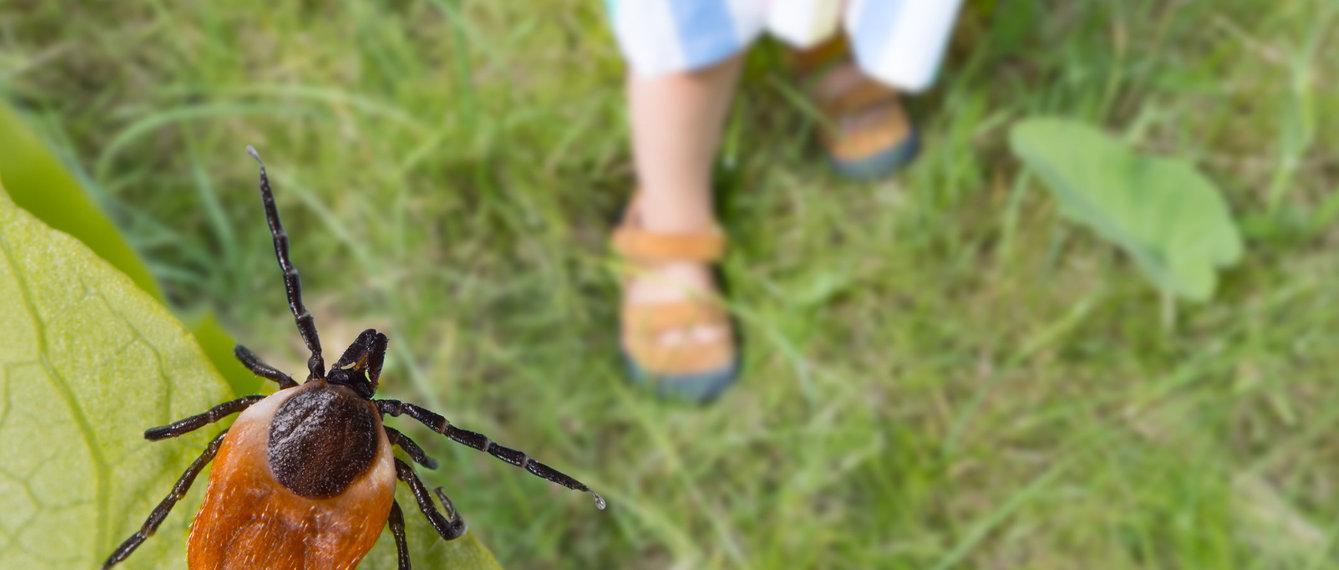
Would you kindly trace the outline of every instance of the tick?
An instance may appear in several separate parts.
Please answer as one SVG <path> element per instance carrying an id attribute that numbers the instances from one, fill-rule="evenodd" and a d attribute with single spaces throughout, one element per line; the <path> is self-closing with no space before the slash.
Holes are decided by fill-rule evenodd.
<path id="1" fill-rule="evenodd" d="M 467 526 L 440 488 L 433 490 L 442 510 L 410 464 L 394 456 L 391 446 L 398 446 L 411 461 L 433 470 L 437 465 L 412 439 L 383 423 L 382 417 L 405 415 L 458 443 L 475 448 L 566 488 L 591 493 L 598 509 L 605 508 L 605 500 L 581 482 L 527 456 L 524 452 L 498 445 L 484 435 L 456 427 L 439 414 L 416 405 L 388 399 L 375 399 L 388 339 L 374 328 L 363 331 L 327 372 L 314 320 L 302 302 L 299 274 L 289 258 L 289 242 L 278 213 L 264 164 L 252 146 L 246 150 L 260 165 L 259 188 L 289 304 L 299 332 L 310 353 L 307 378 L 302 384 L 261 360 L 242 344 L 235 347 L 235 356 L 257 376 L 276 382 L 280 389 L 269 396 L 252 395 L 221 404 L 204 413 L 145 431 L 146 439 L 154 441 L 180 436 L 241 412 L 232 426 L 219 433 L 185 472 L 139 530 L 122 543 L 105 561 L 104 570 L 122 561 L 153 533 L 207 465 L 214 462 L 203 504 L 192 522 L 186 559 L 190 568 L 350 569 L 359 564 L 387 524 L 396 542 L 399 569 L 410 569 L 403 514 L 393 495 L 397 480 L 407 483 L 421 512 L 444 541 L 464 534 Z"/>

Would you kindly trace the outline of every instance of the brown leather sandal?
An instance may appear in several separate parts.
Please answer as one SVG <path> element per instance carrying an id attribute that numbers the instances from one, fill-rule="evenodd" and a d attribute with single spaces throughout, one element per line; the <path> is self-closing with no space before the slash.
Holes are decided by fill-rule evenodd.
<path id="1" fill-rule="evenodd" d="M 863 75 L 860 81 L 832 96 L 819 98 L 810 87 L 811 99 L 826 121 L 820 138 L 832 166 L 840 175 L 853 180 L 872 180 L 885 176 L 909 163 L 919 151 L 920 139 L 918 131 L 907 115 L 896 90 Z M 791 57 L 792 66 L 808 83 L 815 83 L 838 65 L 852 63 L 849 47 L 844 36 L 840 36 L 809 50 L 794 53 Z"/>
<path id="2" fill-rule="evenodd" d="M 740 351 L 734 322 L 716 296 L 704 296 L 663 303 L 633 304 L 623 300 L 621 307 L 620 349 L 631 380 L 636 384 L 652 386 L 658 395 L 704 403 L 713 399 L 737 380 L 740 367 Z M 619 227 L 612 234 L 612 246 L 614 251 L 629 262 L 633 272 L 647 265 L 672 261 L 717 262 L 724 254 L 726 242 L 724 234 L 719 230 L 702 234 L 662 234 L 643 230 L 637 221 L 636 206 L 638 199 L 634 196 Z M 726 327 L 732 332 L 712 342 L 688 342 L 668 347 L 659 340 L 668 331 L 689 329 L 698 325 Z M 623 281 L 625 289 L 632 275 L 624 275 Z"/>

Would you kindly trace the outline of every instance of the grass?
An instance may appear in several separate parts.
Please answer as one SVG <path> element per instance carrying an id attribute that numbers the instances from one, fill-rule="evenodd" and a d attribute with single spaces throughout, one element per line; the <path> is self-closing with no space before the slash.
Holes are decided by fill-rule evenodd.
<path id="1" fill-rule="evenodd" d="M 1339 564 L 1337 384 L 1339 199 L 1339 66 L 1339 10 L 1317 1 L 969 3 L 939 84 L 912 104 L 928 137 L 926 153 L 898 179 L 861 187 L 836 180 L 815 157 L 809 121 L 795 103 L 775 45 L 752 54 L 718 178 L 733 248 L 725 265 L 748 342 L 747 377 L 719 403 L 701 409 L 662 404 L 626 386 L 614 356 L 615 286 L 603 241 L 632 181 L 620 106 L 622 66 L 598 1 L 523 3 L 450 0 L 382 5 L 348 1 L 326 8 L 275 2 L 179 3 L 146 0 L 103 7 L 71 2 L 21 2 L 0 8 L 0 91 L 26 109 L 146 257 L 178 305 L 218 311 L 240 339 L 296 371 L 302 351 L 284 308 L 244 146 L 253 143 L 267 158 L 307 291 L 329 350 L 374 325 L 392 336 L 386 391 L 442 409 L 454 421 L 520 447 L 592 484 L 611 501 L 607 512 L 459 446 L 431 445 L 448 468 L 433 474 L 505 566 L 535 568 L 1327 568 Z M 1174 328 L 1163 328 L 1158 295 L 1118 251 L 1058 217 L 1051 199 L 1004 149 L 1008 124 L 1036 113 L 1079 117 L 1121 133 L 1145 151 L 1189 157 L 1222 186 L 1248 240 L 1245 261 L 1225 273 L 1214 302 L 1180 307 Z"/>

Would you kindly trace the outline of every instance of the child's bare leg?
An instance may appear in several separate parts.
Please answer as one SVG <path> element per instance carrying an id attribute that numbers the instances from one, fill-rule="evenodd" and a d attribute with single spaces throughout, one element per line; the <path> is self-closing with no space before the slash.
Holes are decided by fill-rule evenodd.
<path id="1" fill-rule="evenodd" d="M 675 234 L 701 234 L 712 230 L 716 223 L 712 208 L 711 185 L 712 166 L 719 147 L 723 125 L 735 90 L 742 59 L 736 56 L 714 66 L 693 72 L 675 73 L 647 79 L 630 75 L 628 82 L 629 107 L 635 168 L 641 193 L 638 212 L 641 226 L 650 232 Z M 693 262 L 669 262 L 656 265 L 630 283 L 625 292 L 628 302 L 635 304 L 659 303 L 683 299 L 696 292 L 713 291 L 715 287 L 709 267 Z M 667 344 L 711 341 L 730 333 L 719 326 L 699 326 L 691 330 L 667 332 L 660 340 Z"/>

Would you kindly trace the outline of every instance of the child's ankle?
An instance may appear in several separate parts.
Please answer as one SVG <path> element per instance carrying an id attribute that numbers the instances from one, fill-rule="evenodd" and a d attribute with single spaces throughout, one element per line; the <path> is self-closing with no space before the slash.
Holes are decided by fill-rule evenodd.
<path id="1" fill-rule="evenodd" d="M 638 205 L 639 209 L 638 213 L 639 223 L 645 230 L 656 233 L 683 235 L 700 234 L 717 231 L 718 225 L 711 208 L 710 193 L 706 191 L 694 191 L 673 193 L 664 195 L 644 194 Z"/>

